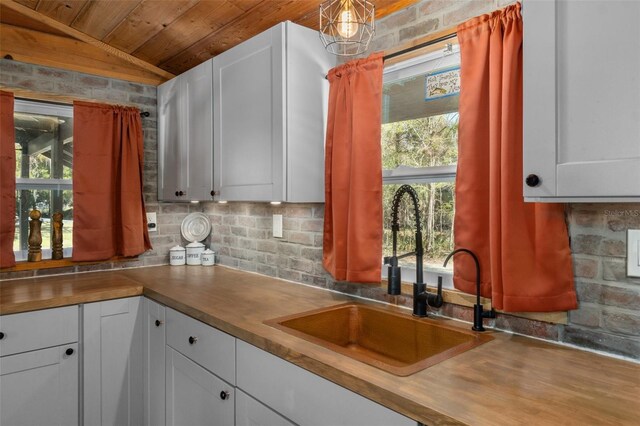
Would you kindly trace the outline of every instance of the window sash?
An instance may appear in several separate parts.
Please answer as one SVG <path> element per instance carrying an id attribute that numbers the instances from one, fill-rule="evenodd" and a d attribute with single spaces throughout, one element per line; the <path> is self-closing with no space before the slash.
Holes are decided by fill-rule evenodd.
<path id="1" fill-rule="evenodd" d="M 44 179 L 16 178 L 16 190 L 72 190 L 72 179 Z"/>
<path id="2" fill-rule="evenodd" d="M 419 168 L 401 165 L 391 170 L 383 170 L 383 184 L 401 184 L 424 183 L 450 182 L 455 180 L 456 175 L 457 165 L 427 167 L 423 167 Z"/>

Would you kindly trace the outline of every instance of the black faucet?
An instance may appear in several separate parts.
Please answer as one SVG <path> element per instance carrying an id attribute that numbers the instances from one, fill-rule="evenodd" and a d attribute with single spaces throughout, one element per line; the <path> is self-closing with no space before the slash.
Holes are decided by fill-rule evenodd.
<path id="1" fill-rule="evenodd" d="M 492 307 L 491 311 L 485 312 L 483 310 L 483 306 L 480 302 L 480 283 L 481 279 L 480 264 L 476 255 L 471 251 L 465 248 L 459 248 L 450 253 L 444 261 L 443 267 L 445 268 L 450 258 L 451 258 L 456 254 L 462 252 L 469 254 L 474 260 L 476 267 L 476 303 L 474 306 L 474 320 L 472 330 L 477 331 L 485 331 L 483 324 L 483 318 L 495 318 L 495 311 Z M 441 277 L 438 277 L 439 281 L 441 281 Z"/>
<path id="2" fill-rule="evenodd" d="M 439 278 L 437 294 L 428 293 L 426 285 L 423 281 L 423 254 L 424 254 L 421 229 L 418 196 L 415 190 L 409 185 L 402 185 L 394 195 L 392 207 L 392 244 L 393 252 L 392 256 L 384 258 L 384 262 L 388 266 L 388 294 L 393 295 L 401 295 L 401 269 L 398 265 L 398 260 L 405 257 L 415 255 L 416 257 L 416 281 L 413 287 L 413 315 L 423 317 L 427 316 L 427 304 L 433 307 L 439 308 L 443 305 L 442 290 L 442 283 Z M 415 238 L 416 246 L 414 251 L 397 256 L 397 233 L 400 228 L 398 218 L 398 211 L 403 194 L 408 194 L 413 203 L 415 222 Z"/>

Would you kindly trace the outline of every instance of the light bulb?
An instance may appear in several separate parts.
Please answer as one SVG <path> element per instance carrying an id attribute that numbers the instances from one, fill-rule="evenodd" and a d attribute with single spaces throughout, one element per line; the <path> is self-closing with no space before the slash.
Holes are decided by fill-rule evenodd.
<path id="1" fill-rule="evenodd" d="M 354 36 L 358 31 L 358 27 L 357 16 L 353 7 L 351 0 L 346 0 L 344 6 L 340 14 L 340 18 L 338 22 L 337 29 L 338 33 L 343 37 L 348 39 Z"/>

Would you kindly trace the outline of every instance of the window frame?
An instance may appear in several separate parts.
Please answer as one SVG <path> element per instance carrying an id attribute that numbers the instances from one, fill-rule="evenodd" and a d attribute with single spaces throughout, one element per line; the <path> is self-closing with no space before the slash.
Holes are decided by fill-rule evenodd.
<path id="1" fill-rule="evenodd" d="M 48 115 L 73 119 L 73 106 L 68 104 L 58 104 L 35 100 L 16 98 L 14 101 L 14 113 L 24 113 L 31 114 Z M 43 190 L 54 191 L 73 190 L 72 179 L 60 179 L 28 178 L 16 177 L 16 192 L 23 190 Z M 27 261 L 28 249 L 13 251 L 17 262 Z M 51 261 L 51 247 L 42 247 L 43 260 Z M 64 258 L 70 258 L 72 255 L 72 247 L 63 247 L 63 254 Z"/>
<path id="2" fill-rule="evenodd" d="M 458 42 L 454 43 L 448 43 L 449 47 L 399 61 L 384 67 L 383 74 L 383 85 L 388 82 L 399 80 L 427 73 L 433 70 L 452 67 L 450 61 L 444 61 L 445 57 L 456 55 L 458 60 L 455 65 L 459 66 L 460 48 Z M 413 167 L 400 165 L 394 169 L 383 169 L 383 185 L 392 184 L 411 184 L 455 182 L 457 167 L 457 163 L 452 165 L 425 167 Z M 429 283 L 436 283 L 439 276 L 443 276 L 443 288 L 454 290 L 452 269 L 441 267 L 427 266 L 424 262 L 424 282 Z M 403 281 L 410 279 L 415 283 L 416 268 L 403 267 Z M 382 272 L 382 279 L 386 281 L 388 274 L 387 267 L 383 263 Z M 440 61 L 430 66 L 429 62 Z"/>

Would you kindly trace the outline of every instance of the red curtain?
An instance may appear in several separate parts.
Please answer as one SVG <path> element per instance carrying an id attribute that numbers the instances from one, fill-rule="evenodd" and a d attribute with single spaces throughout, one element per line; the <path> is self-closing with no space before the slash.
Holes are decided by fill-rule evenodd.
<path id="1" fill-rule="evenodd" d="M 151 248 L 148 233 L 142 192 L 143 154 L 143 135 L 140 115 L 138 108 L 107 105 L 76 101 L 74 105 L 73 178 L 74 225 L 73 236 L 73 260 L 78 261 L 104 260 L 116 256 L 132 256 L 140 254 Z"/>
<path id="2" fill-rule="evenodd" d="M 468 248 L 477 253 L 483 267 L 482 280 L 482 295 L 492 298 L 493 307 L 510 312 L 523 311 L 536 312 L 569 310 L 577 307 L 567 226 L 565 219 L 564 205 L 529 203 L 523 202 L 522 136 L 523 107 L 522 76 L 522 20 L 519 3 L 490 14 L 475 18 L 458 26 L 457 31 L 461 49 L 461 78 L 458 173 L 456 183 L 455 246 Z M 475 269 L 471 259 L 465 256 L 457 256 L 454 265 L 454 286 L 467 293 L 475 293 Z"/>
<path id="3" fill-rule="evenodd" d="M 381 104 L 383 63 L 382 54 L 378 52 L 365 59 L 353 61 L 332 69 L 328 75 L 330 86 L 325 162 L 325 205 L 323 251 L 323 266 L 337 280 L 355 282 L 380 282 L 382 249 L 382 191 L 381 134 Z"/>
<path id="4" fill-rule="evenodd" d="M 0 91 L 0 268 L 10 267 L 15 265 L 15 257 L 13 251 L 13 243 L 15 232 L 15 202 L 16 182 L 15 177 L 16 169 L 15 146 L 14 111 L 14 97 L 12 93 L 8 92 Z"/>

